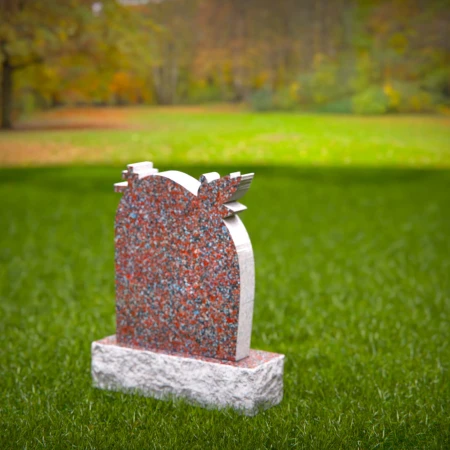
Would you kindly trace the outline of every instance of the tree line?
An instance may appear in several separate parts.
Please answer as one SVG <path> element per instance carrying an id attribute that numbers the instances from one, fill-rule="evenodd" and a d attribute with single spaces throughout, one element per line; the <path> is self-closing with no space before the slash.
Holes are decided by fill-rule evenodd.
<path id="1" fill-rule="evenodd" d="M 215 102 L 246 102 L 255 110 L 283 110 L 306 109 L 319 111 L 369 113 L 450 111 L 450 6 L 448 0 L 276 0 L 90 0 L 0 0 L 0 55 L 2 67 L 1 93 L 2 127 L 11 127 L 14 114 L 38 108 L 65 105 L 177 104 Z"/>

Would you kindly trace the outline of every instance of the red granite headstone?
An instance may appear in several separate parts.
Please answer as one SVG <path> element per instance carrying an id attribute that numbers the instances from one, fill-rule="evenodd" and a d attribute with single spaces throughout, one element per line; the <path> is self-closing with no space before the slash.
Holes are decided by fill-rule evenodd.
<path id="1" fill-rule="evenodd" d="M 236 173 L 221 178 L 215 173 L 203 175 L 199 181 L 181 172 L 173 171 L 158 173 L 151 163 L 131 164 L 123 174 L 128 181 L 116 184 L 116 190 L 123 193 L 117 212 L 115 224 L 115 244 L 117 341 L 119 345 L 182 355 L 236 361 L 249 355 L 254 293 L 254 266 L 252 249 L 247 232 L 237 214 L 246 208 L 235 200 L 246 194 L 254 174 L 243 175 Z"/>

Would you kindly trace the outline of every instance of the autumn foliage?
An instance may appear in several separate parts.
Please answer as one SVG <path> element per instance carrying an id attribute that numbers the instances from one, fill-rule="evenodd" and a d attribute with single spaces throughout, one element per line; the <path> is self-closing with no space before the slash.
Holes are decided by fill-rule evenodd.
<path id="1" fill-rule="evenodd" d="M 431 0 L 278 0 L 213 0 L 113 1 L 0 0 L 0 53 L 2 60 L 2 110 L 5 124 L 5 116 L 56 105 L 167 104 L 216 102 L 246 102 L 255 110 L 281 110 L 308 109 L 329 112 L 348 112 L 375 114 L 391 112 L 448 112 L 450 103 L 450 8 L 447 1 Z"/>

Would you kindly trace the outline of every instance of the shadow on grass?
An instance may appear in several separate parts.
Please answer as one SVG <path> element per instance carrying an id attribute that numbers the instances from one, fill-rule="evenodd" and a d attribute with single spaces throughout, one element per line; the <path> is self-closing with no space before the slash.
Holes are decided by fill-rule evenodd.
<path id="1" fill-rule="evenodd" d="M 242 173 L 255 172 L 257 181 L 258 177 L 269 179 L 286 179 L 290 181 L 299 181 L 341 186 L 362 185 L 373 185 L 404 184 L 422 182 L 427 180 L 440 181 L 450 190 L 450 169 L 410 168 L 393 168 L 385 167 L 377 168 L 353 166 L 349 167 L 312 167 L 266 166 L 257 165 L 249 166 L 214 165 L 180 165 L 176 167 L 170 166 L 159 167 L 160 171 L 169 170 L 178 170 L 189 174 L 197 178 L 204 173 L 215 171 L 219 172 L 222 176 L 238 170 Z M 25 186 L 84 194 L 91 192 L 106 193 L 113 191 L 112 184 L 121 181 L 121 172 L 124 166 L 73 166 L 68 167 L 10 168 L 0 168 L 0 185 L 4 184 Z"/>

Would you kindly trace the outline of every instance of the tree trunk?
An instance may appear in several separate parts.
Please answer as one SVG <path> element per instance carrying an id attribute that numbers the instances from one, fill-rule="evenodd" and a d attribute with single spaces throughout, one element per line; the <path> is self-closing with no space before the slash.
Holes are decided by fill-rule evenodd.
<path id="1" fill-rule="evenodd" d="M 1 96 L 1 129 L 12 129 L 12 104 L 13 96 L 12 98 L 13 80 L 13 72 L 14 70 L 7 58 L 5 58 L 2 64 Z"/>

